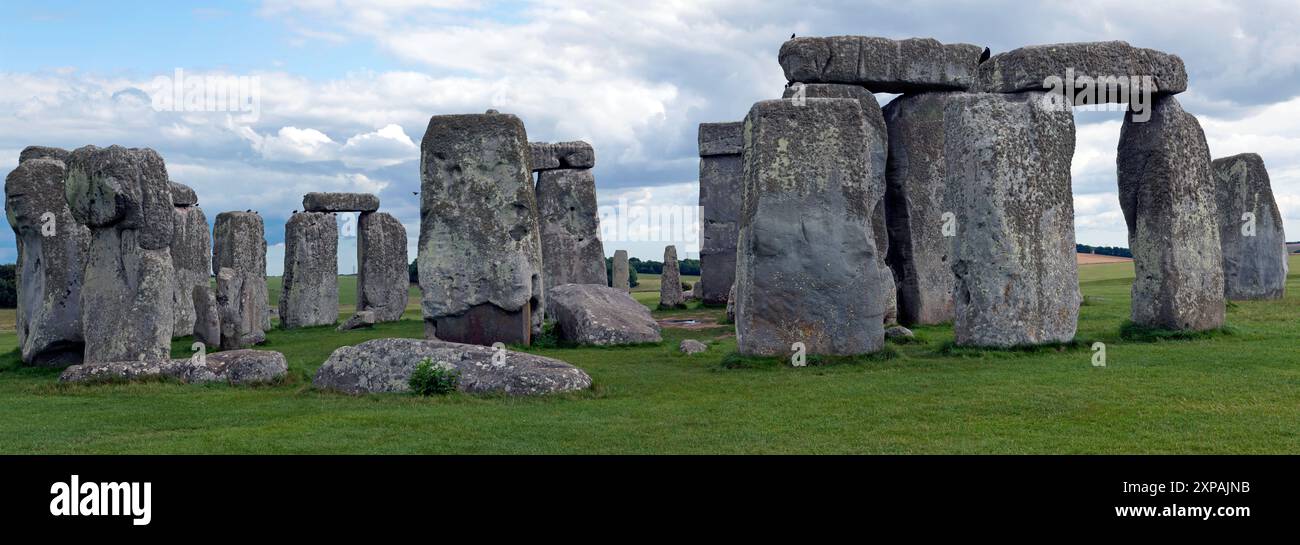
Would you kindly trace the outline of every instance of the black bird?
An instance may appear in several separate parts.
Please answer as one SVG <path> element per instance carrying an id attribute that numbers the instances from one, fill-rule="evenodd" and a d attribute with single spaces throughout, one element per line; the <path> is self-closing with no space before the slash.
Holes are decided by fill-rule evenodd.
<path id="1" fill-rule="evenodd" d="M 987 46 L 979 59 L 978 63 L 981 64 L 989 59 L 991 55 L 991 51 Z"/>
<path id="2" fill-rule="evenodd" d="M 418 192 L 412 192 L 412 195 L 418 195 Z"/>
<path id="3" fill-rule="evenodd" d="M 790 39 L 794 39 L 796 37 L 794 32 L 791 36 Z"/>

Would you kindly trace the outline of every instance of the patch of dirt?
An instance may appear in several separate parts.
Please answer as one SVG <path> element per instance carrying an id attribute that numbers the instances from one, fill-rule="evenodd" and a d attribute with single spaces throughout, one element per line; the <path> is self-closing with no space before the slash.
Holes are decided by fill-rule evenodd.
<path id="1" fill-rule="evenodd" d="M 1077 264 L 1082 265 L 1117 263 L 1131 262 L 1132 258 L 1095 254 L 1076 253 Z"/>
<path id="2" fill-rule="evenodd" d="M 698 316 L 690 315 L 677 315 L 671 317 L 658 319 L 655 321 L 663 328 L 672 328 L 692 330 L 713 328 L 719 326 L 716 319 L 712 317 L 702 315 Z"/>

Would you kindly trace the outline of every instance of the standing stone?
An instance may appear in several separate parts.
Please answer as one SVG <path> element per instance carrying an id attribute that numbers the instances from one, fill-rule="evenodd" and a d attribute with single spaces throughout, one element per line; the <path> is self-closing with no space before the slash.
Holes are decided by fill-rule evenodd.
<path id="1" fill-rule="evenodd" d="M 265 295 L 265 280 L 259 281 L 256 275 L 252 275 L 227 267 L 219 270 L 216 279 L 216 305 L 219 313 L 220 339 L 221 350 L 241 349 L 265 342 L 265 329 L 257 310 L 266 308 Z"/>
<path id="2" fill-rule="evenodd" d="M 951 200 L 946 171 L 944 117 L 947 103 L 963 96 L 956 93 L 922 93 L 897 97 L 884 108 L 884 119 L 888 128 L 888 156 L 886 174 L 886 210 L 889 239 L 887 259 L 897 283 L 898 322 L 905 325 L 935 324 L 953 321 L 954 315 L 953 291 L 955 280 L 952 267 L 958 205 Z"/>
<path id="3" fill-rule="evenodd" d="M 1273 195 L 1269 178 L 1262 157 L 1253 153 L 1245 153 L 1215 160 L 1212 163 L 1216 184 L 1217 205 L 1219 214 L 1219 232 L 1223 262 L 1225 296 L 1230 300 L 1279 299 L 1284 295 L 1288 264 L 1285 236 L 1282 217 Z"/>
<path id="4" fill-rule="evenodd" d="M 168 359 L 174 323 L 174 272 L 169 248 L 172 240 L 174 213 L 169 182 L 163 159 L 151 149 L 103 148 L 88 146 L 72 152 L 67 164 L 65 197 L 74 219 L 90 228 L 90 243 L 86 261 L 81 297 L 81 319 L 86 344 L 84 358 L 85 363 Z"/>
<path id="5" fill-rule="evenodd" d="M 285 329 L 335 324 L 338 315 L 337 249 L 339 230 L 333 213 L 317 212 L 294 213 L 286 223 L 284 267 L 282 281 L 282 291 L 279 301 L 280 326 Z"/>
<path id="6" fill-rule="evenodd" d="M 20 165 L 5 178 L 5 205 L 7 218 L 14 231 L 17 249 L 16 288 L 17 294 L 16 327 L 22 362 L 29 365 L 60 366 L 81 363 L 84 349 L 81 318 L 81 295 L 83 283 L 83 270 L 90 239 L 90 231 L 74 219 L 64 197 L 65 162 L 69 152 L 55 148 L 28 147 L 20 153 Z"/>
<path id="7" fill-rule="evenodd" d="M 736 249 L 743 182 L 743 122 L 726 123 L 703 123 L 699 125 L 698 141 L 700 157 L 699 178 L 699 205 L 702 209 L 703 221 L 700 250 L 701 277 L 694 290 L 704 305 L 719 305 L 727 303 L 728 293 L 734 282 L 736 263 Z"/>
<path id="8" fill-rule="evenodd" d="M 220 310 L 213 288 L 206 284 L 192 287 L 191 298 L 196 317 L 192 333 L 196 341 L 203 342 L 206 346 L 217 347 L 221 346 L 221 333 Z"/>
<path id="9" fill-rule="evenodd" d="M 933 39 L 914 38 L 899 40 L 877 37 L 853 36 L 792 38 L 780 47 L 779 60 L 788 81 L 795 82 L 842 83 L 862 85 L 873 92 L 908 93 L 935 90 L 964 90 L 970 88 L 977 79 L 980 58 L 986 52 L 985 48 L 969 44 L 943 44 Z"/>
<path id="10" fill-rule="evenodd" d="M 1071 341 L 1075 335 L 1080 301 L 1075 250 L 1070 168 L 1074 149 L 1074 121 L 1069 106 L 1052 100 L 1052 95 L 1038 92 L 1017 94 L 960 94 L 949 99 L 944 115 L 944 152 L 948 183 L 958 204 L 953 269 L 955 276 L 955 341 L 960 345 L 1007 347 Z"/>
<path id="11" fill-rule="evenodd" d="M 1195 117 L 1185 112 L 1173 96 L 1155 98 L 1148 122 L 1134 122 L 1132 112 L 1127 114 L 1121 132 L 1117 156 L 1120 202 L 1129 231 L 1129 242 L 1135 265 L 1135 278 L 1132 288 L 1132 321 L 1139 325 L 1173 330 L 1192 331 L 1215 329 L 1223 325 L 1225 311 L 1222 251 L 1217 227 L 1219 220 L 1211 162 L 1204 135 Z"/>
<path id="12" fill-rule="evenodd" d="M 491 113 L 484 114 L 432 116 L 422 142 L 421 171 L 421 228 L 419 244 L 419 273 L 427 338 L 486 345 L 496 342 L 528 344 L 533 335 L 540 334 L 544 309 L 543 272 L 536 200 L 529 169 L 530 149 L 523 123 L 514 115 Z"/>
<path id="13" fill-rule="evenodd" d="M 624 291 L 630 292 L 629 268 L 628 256 L 626 250 L 617 250 L 614 255 L 612 261 L 611 283 L 612 287 L 620 289 Z"/>
<path id="14" fill-rule="evenodd" d="M 662 309 L 685 308 L 685 298 L 683 293 L 675 245 L 668 245 L 665 250 L 660 281 L 660 298 L 659 307 Z"/>
<path id="15" fill-rule="evenodd" d="M 399 321 L 407 306 L 410 286 L 407 257 L 407 237 L 405 228 L 396 218 L 387 213 L 361 213 L 358 224 L 358 241 L 357 310 L 362 311 L 373 311 L 377 322 Z"/>
<path id="16" fill-rule="evenodd" d="M 174 206 L 174 235 L 170 246 L 175 277 L 173 298 L 174 308 L 174 318 L 173 337 L 180 337 L 192 334 L 195 328 L 196 310 L 194 306 L 193 291 L 195 287 L 208 287 L 211 279 L 211 240 L 206 217 L 202 209 L 192 205 L 181 206 Z M 192 195 L 194 190 L 173 181 L 173 198 L 187 196 L 186 191 L 176 191 L 178 185 Z"/>
<path id="17" fill-rule="evenodd" d="M 872 160 L 872 143 L 880 138 L 858 100 L 809 98 L 801 105 L 788 99 L 756 102 L 745 119 L 745 186 L 738 247 L 736 281 L 736 316 L 738 349 L 742 354 L 767 355 L 791 353 L 793 343 L 803 343 L 808 354 L 862 354 L 882 348 L 884 303 L 880 292 L 881 271 L 872 229 L 873 205 L 884 193 L 884 174 Z"/>
<path id="18" fill-rule="evenodd" d="M 589 169 L 560 169 L 539 172 L 536 192 L 540 218 L 540 237 L 546 289 L 563 284 L 605 284 L 606 280 L 603 246 L 599 236 L 599 224 L 594 177 Z"/>
<path id="19" fill-rule="evenodd" d="M 240 289 L 248 291 L 247 297 L 249 304 L 240 311 L 240 323 L 256 324 L 260 332 L 270 329 L 269 299 L 265 273 L 266 269 L 266 244 L 263 219 L 257 213 L 231 211 L 219 213 L 215 220 L 213 231 L 213 255 L 212 264 L 214 276 L 223 268 L 229 268 L 248 277 L 239 281 Z M 258 337 L 251 331 L 241 331 L 240 338 Z"/>

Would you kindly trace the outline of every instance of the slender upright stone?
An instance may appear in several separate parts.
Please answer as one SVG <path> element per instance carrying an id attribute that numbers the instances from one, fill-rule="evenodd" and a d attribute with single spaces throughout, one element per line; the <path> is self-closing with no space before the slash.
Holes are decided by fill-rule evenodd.
<path id="1" fill-rule="evenodd" d="M 194 287 L 208 288 L 211 277 L 211 239 L 205 213 L 197 205 L 193 190 L 181 184 L 172 182 L 173 202 L 186 203 L 174 205 L 174 235 L 170 246 L 175 277 L 173 300 L 175 309 L 173 337 L 189 336 L 195 331 L 196 315 L 193 295 Z"/>
<path id="2" fill-rule="evenodd" d="M 5 178 L 5 205 L 7 218 L 14 231 L 17 250 L 16 283 L 17 298 L 16 327 L 22 362 L 29 365 L 59 367 L 82 362 L 84 347 L 81 317 L 81 295 L 83 283 L 83 269 L 90 240 L 90 230 L 73 218 L 64 196 L 67 151 L 55 148 L 28 147 L 20 153 L 20 165 Z"/>
<path id="3" fill-rule="evenodd" d="M 665 249 L 660 280 L 660 298 L 659 305 L 660 309 L 685 308 L 685 299 L 682 288 L 678 259 L 675 246 L 669 245 Z"/>
<path id="4" fill-rule="evenodd" d="M 192 332 L 195 341 L 203 342 L 206 346 L 221 347 L 221 333 L 220 308 L 217 302 L 215 290 L 207 284 L 200 286 L 193 286 L 191 293 L 192 304 L 195 310 L 196 319 Z"/>
<path id="5" fill-rule="evenodd" d="M 266 246 L 264 222 L 256 212 L 229 211 L 218 214 L 215 220 L 213 231 L 213 255 L 212 264 L 214 275 L 219 274 L 222 268 L 230 268 L 234 273 L 248 276 L 239 281 L 240 288 L 249 293 L 240 296 L 240 301 L 246 301 L 247 305 L 241 307 L 239 323 L 244 324 L 257 324 L 259 334 L 270 328 L 269 299 L 265 273 L 266 269 Z M 241 331 L 238 338 L 246 339 L 257 338 L 252 331 Z"/>
<path id="6" fill-rule="evenodd" d="M 1282 217 L 1273 195 L 1269 178 L 1262 157 L 1252 152 L 1213 160 L 1219 221 L 1219 232 L 1223 260 L 1225 295 L 1230 300 L 1279 299 L 1284 295 L 1288 264 L 1285 236 Z"/>
<path id="7" fill-rule="evenodd" d="M 282 291 L 279 301 L 280 326 L 284 329 L 335 324 L 338 314 L 337 250 L 339 230 L 333 213 L 319 212 L 300 212 L 292 215 L 285 226 L 285 249 Z"/>
<path id="8" fill-rule="evenodd" d="M 730 288 L 734 281 L 736 265 L 736 249 L 743 182 L 742 140 L 743 122 L 726 123 L 703 123 L 699 125 L 698 141 L 700 157 L 699 178 L 699 205 L 702 209 L 703 221 L 700 250 L 701 276 L 695 292 L 704 305 L 722 305 L 727 303 Z"/>
<path id="9" fill-rule="evenodd" d="M 1149 120 L 1135 123 L 1132 112 L 1128 113 L 1122 126 L 1117 156 L 1120 202 L 1129 231 L 1129 243 L 1134 259 L 1136 276 L 1132 288 L 1132 320 L 1135 324 L 1171 330 L 1193 331 L 1214 329 L 1223 326 L 1225 311 L 1223 265 L 1218 226 L 1219 218 L 1214 177 L 1205 137 L 1196 118 L 1184 111 L 1174 96 L 1155 97 Z"/>
<path id="10" fill-rule="evenodd" d="M 265 342 L 265 331 L 262 320 L 257 311 L 267 308 L 265 297 L 265 280 L 259 281 L 256 275 L 248 274 L 229 267 L 222 267 L 218 272 L 216 278 L 216 302 L 220 332 L 220 345 L 222 350 L 231 350 L 247 348 Z"/>
<path id="11" fill-rule="evenodd" d="M 558 169 L 539 172 L 536 190 L 540 219 L 540 237 L 546 289 L 563 284 L 606 284 L 603 246 L 601 242 L 594 177 L 590 169 Z"/>
<path id="12" fill-rule="evenodd" d="M 809 98 L 803 101 L 779 100 L 757 102 L 745 120 L 744 187 L 736 270 L 736 315 L 738 351 L 745 354 L 768 355 L 791 353 L 794 343 L 802 343 L 808 354 L 861 354 L 880 350 L 884 341 L 880 259 L 875 246 L 872 224 L 874 204 L 884 192 L 884 174 L 872 159 L 872 143 L 880 138 L 857 99 Z"/>
<path id="13" fill-rule="evenodd" d="M 103 148 L 88 146 L 72 152 L 67 164 L 65 197 L 74 219 L 90 228 L 91 235 L 81 294 L 81 319 L 86 343 L 84 361 L 88 363 L 161 360 L 169 358 L 174 318 L 173 286 L 174 274 L 169 246 L 172 240 L 174 213 L 166 168 L 162 158 L 151 149 Z"/>
<path id="14" fill-rule="evenodd" d="M 392 215 L 381 212 L 361 214 L 358 225 L 358 267 L 357 307 L 359 311 L 372 311 L 377 322 L 399 321 L 407 306 L 410 286 L 407 257 L 407 234 L 402 224 Z"/>
<path id="15" fill-rule="evenodd" d="M 628 256 L 626 250 L 617 250 L 612 259 L 611 285 L 615 288 L 621 289 L 625 291 L 630 291 L 629 268 Z"/>
<path id="16" fill-rule="evenodd" d="M 955 341 L 960 345 L 1006 347 L 1071 341 L 1075 335 L 1080 301 L 1075 250 L 1070 170 L 1074 147 L 1074 121 L 1069 105 L 1059 103 L 1043 92 L 1014 94 L 961 94 L 949 99 L 944 112 L 945 167 L 954 202 L 961 204 L 955 215 L 956 231 L 953 268 L 955 275 Z"/>
<path id="17" fill-rule="evenodd" d="M 516 116 L 491 112 L 484 114 L 432 116 L 422 142 L 421 171 L 421 228 L 419 244 L 419 271 L 426 336 L 447 341 L 489 345 L 495 342 L 529 344 L 532 336 L 540 333 L 544 307 L 542 254 L 539 234 L 537 205 L 530 173 L 530 149 L 523 123 Z"/>

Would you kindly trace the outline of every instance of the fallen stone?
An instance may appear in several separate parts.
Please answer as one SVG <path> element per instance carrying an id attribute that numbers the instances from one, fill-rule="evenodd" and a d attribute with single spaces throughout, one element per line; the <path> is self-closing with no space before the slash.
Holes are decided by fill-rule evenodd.
<path id="1" fill-rule="evenodd" d="M 376 313 L 372 311 L 358 311 L 337 327 L 337 331 L 347 331 L 362 328 L 368 328 L 374 326 L 377 321 Z"/>
<path id="2" fill-rule="evenodd" d="M 260 304 L 251 304 L 245 309 L 249 314 L 250 323 L 259 323 L 262 330 L 268 330 L 271 326 L 268 302 L 269 298 L 265 275 L 267 246 L 263 219 L 255 212 L 227 211 L 217 215 L 213 229 L 213 274 L 217 276 L 222 268 L 229 268 L 248 277 L 240 281 L 242 290 L 249 290 L 248 296 L 251 301 L 260 301 Z"/>
<path id="3" fill-rule="evenodd" d="M 1258 154 L 1246 153 L 1213 160 L 1212 164 L 1216 185 L 1217 204 L 1219 215 L 1219 233 L 1222 252 L 1225 295 L 1229 300 L 1278 299 L 1283 298 L 1288 270 L 1288 258 L 1282 217 L 1272 192 L 1269 177 L 1262 158 Z"/>
<path id="4" fill-rule="evenodd" d="M 62 159 L 69 155 L 64 149 L 28 147 L 20 155 L 20 164 L 5 179 L 5 205 L 7 218 L 14 231 L 17 253 L 16 276 L 16 329 L 21 359 L 27 365 L 57 367 L 82 362 L 84 347 L 81 318 L 81 295 L 83 284 L 83 270 L 90 240 L 90 231 L 74 219 L 64 197 L 65 164 Z"/>
<path id="5" fill-rule="evenodd" d="M 881 272 L 871 224 L 874 204 L 884 194 L 884 173 L 872 159 L 873 143 L 884 137 L 878 134 L 857 100 L 809 98 L 802 105 L 790 100 L 761 101 L 752 106 L 745 123 L 745 188 L 738 247 L 735 296 L 738 350 L 745 355 L 773 355 L 790 353 L 794 343 L 803 343 L 807 354 L 857 354 L 874 352 L 882 348 L 884 304 L 880 288 Z"/>
<path id="6" fill-rule="evenodd" d="M 385 322 L 400 320 L 407 307 L 410 282 L 407 258 L 407 237 L 405 228 L 395 217 L 386 213 L 361 213 L 358 225 L 358 241 L 357 308 L 374 312 L 376 321 Z"/>
<path id="7" fill-rule="evenodd" d="M 743 122 L 724 122 L 720 123 L 700 123 L 698 129 L 698 140 L 699 156 L 704 157 L 723 155 L 741 155 L 743 151 Z"/>
<path id="8" fill-rule="evenodd" d="M 700 299 L 705 305 L 718 305 L 727 303 L 728 292 L 734 283 L 736 264 L 736 246 L 738 239 L 738 226 L 743 188 L 742 133 L 743 122 L 728 123 L 704 123 L 699 126 L 699 148 L 701 157 L 699 171 L 699 205 L 702 209 L 703 223 L 700 235 L 701 278 L 695 289 Z"/>
<path id="9" fill-rule="evenodd" d="M 594 150 L 589 143 L 582 141 L 573 141 L 571 142 L 552 143 L 536 142 L 529 143 L 529 164 L 532 172 L 559 169 L 589 169 L 594 167 Z"/>
<path id="10" fill-rule="evenodd" d="M 60 382 L 98 382 L 154 380 L 162 378 L 169 378 L 185 383 L 227 383 L 233 385 L 248 385 L 274 382 L 283 378 L 287 372 L 287 359 L 279 352 L 259 350 L 231 350 L 183 359 L 91 363 L 69 367 L 59 377 Z"/>
<path id="11" fill-rule="evenodd" d="M 230 268 L 223 268 L 218 273 L 216 279 L 216 301 L 219 315 L 220 333 L 220 346 L 222 350 L 232 350 L 245 348 L 265 342 L 265 331 L 259 312 L 265 312 L 266 306 L 263 302 L 265 282 L 252 275 L 242 273 Z"/>
<path id="12" fill-rule="evenodd" d="M 700 341 L 692 339 L 684 339 L 679 345 L 679 351 L 684 354 L 691 355 L 704 352 L 708 350 L 708 346 Z"/>
<path id="13" fill-rule="evenodd" d="M 606 279 L 604 252 L 601 240 L 594 178 L 589 170 L 562 169 L 539 172 L 536 191 L 540 220 L 540 235 L 545 286 L 547 290 L 557 285 L 572 283 L 605 285 Z"/>
<path id="14" fill-rule="evenodd" d="M 908 328 L 901 326 L 893 326 L 885 329 L 885 338 L 910 338 L 914 337 L 914 333 Z"/>
<path id="15" fill-rule="evenodd" d="M 979 66 L 979 91 L 1007 93 L 1050 89 L 1049 78 L 1058 78 L 1063 90 L 1065 80 L 1073 73 L 1076 90 L 1086 82 L 1078 78 L 1124 78 L 1150 76 L 1154 94 L 1175 94 L 1187 90 L 1187 76 L 1183 61 L 1178 56 L 1150 49 L 1136 48 L 1122 41 L 1050 44 L 1030 46 L 995 55 Z"/>
<path id="16" fill-rule="evenodd" d="M 305 195 L 303 199 L 304 211 L 311 212 L 373 212 L 379 209 L 380 203 L 379 199 L 375 194 L 365 193 L 319 192 L 312 192 Z"/>
<path id="17" fill-rule="evenodd" d="M 1074 149 L 1075 132 L 1072 112 L 1058 106 L 1047 93 L 961 94 L 948 99 L 944 115 L 945 173 L 957 207 L 953 270 L 955 274 L 955 338 L 957 345 L 1007 347 L 1071 341 L 1075 335 L 1080 301 L 1075 250 L 1070 168 Z"/>
<path id="18" fill-rule="evenodd" d="M 421 229 L 419 243 L 419 278 L 423 293 L 422 306 L 427 338 L 487 345 L 497 342 L 529 344 L 531 337 L 540 334 L 545 302 L 537 204 L 529 171 L 530 149 L 522 121 L 510 114 L 433 115 L 422 142 L 421 187 Z"/>
<path id="19" fill-rule="evenodd" d="M 629 263 L 626 250 L 617 250 L 612 259 L 611 278 L 612 287 L 619 289 L 625 292 L 630 292 Z"/>
<path id="20" fill-rule="evenodd" d="M 207 288 L 210 284 L 211 276 L 211 240 L 206 217 L 202 209 L 197 207 L 178 207 L 174 208 L 174 233 L 170 249 L 174 272 L 174 288 L 173 295 L 174 315 L 173 338 L 190 335 L 195 329 L 196 313 L 192 291 L 197 287 Z"/>
<path id="21" fill-rule="evenodd" d="M 195 310 L 196 319 L 192 331 L 195 340 L 203 343 L 207 346 L 221 347 L 221 333 L 220 310 L 218 306 L 215 291 L 208 284 L 200 286 L 193 286 L 191 294 L 192 304 Z"/>
<path id="22" fill-rule="evenodd" d="M 685 308 L 685 302 L 681 282 L 679 264 L 677 258 L 675 246 L 670 245 L 665 248 L 664 257 L 660 279 L 660 300 L 659 305 L 660 309 L 675 308 Z"/>
<path id="23" fill-rule="evenodd" d="M 436 365 L 455 368 L 459 373 L 458 391 L 475 394 L 501 393 L 514 396 L 539 395 L 584 390 L 591 386 L 591 379 L 584 371 L 559 360 L 502 349 L 433 340 L 391 338 L 370 340 L 355 346 L 337 348 L 319 369 L 313 381 L 316 388 L 352 394 L 408 392 L 410 376 L 422 360 L 428 358 Z"/>
<path id="24" fill-rule="evenodd" d="M 286 329 L 335 324 L 338 314 L 337 249 L 339 232 L 334 214 L 322 212 L 303 212 L 292 215 L 286 223 L 285 232 L 285 253 L 281 295 L 279 299 L 280 327 Z"/>
<path id="25" fill-rule="evenodd" d="M 626 292 L 620 289 L 597 285 L 564 284 L 551 289 L 548 300 L 548 307 L 555 322 L 556 333 L 561 340 L 582 345 L 616 345 L 660 342 L 661 338 L 660 326 L 653 318 L 648 308 L 635 300 Z"/>
<path id="26" fill-rule="evenodd" d="M 1219 217 L 1214 177 L 1205 137 L 1195 117 L 1185 112 L 1173 96 L 1155 98 L 1149 121 L 1134 122 L 1130 111 L 1122 126 L 1117 155 L 1119 195 L 1129 233 L 1129 244 L 1134 258 L 1135 278 L 1132 287 L 1131 319 L 1135 324 L 1171 330 L 1194 331 L 1214 329 L 1223 325 L 1225 315 L 1223 260 L 1218 228 Z"/>
<path id="27" fill-rule="evenodd" d="M 170 187 L 172 198 L 172 204 L 176 207 L 186 207 L 198 205 L 197 193 L 187 185 L 176 182 L 170 182 Z"/>
<path id="28" fill-rule="evenodd" d="M 872 92 L 895 93 L 910 93 L 937 90 L 966 90 L 976 82 L 980 58 L 986 48 L 968 44 L 944 44 L 932 39 L 913 38 L 901 40 L 860 36 L 794 38 L 784 43 L 780 49 L 779 60 L 788 81 L 810 83 L 839 83 L 863 85 Z"/>

